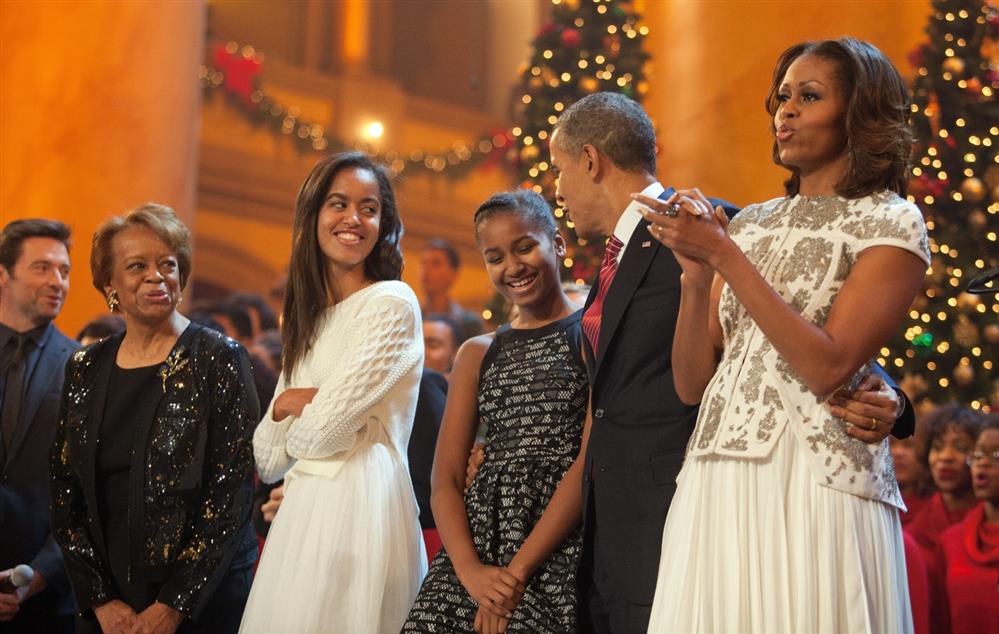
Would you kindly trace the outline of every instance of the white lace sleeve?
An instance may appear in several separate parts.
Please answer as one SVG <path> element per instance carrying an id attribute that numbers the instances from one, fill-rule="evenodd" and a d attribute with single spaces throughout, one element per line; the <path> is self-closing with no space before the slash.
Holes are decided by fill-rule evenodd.
<path id="1" fill-rule="evenodd" d="M 331 365 L 329 373 L 318 373 L 326 376 L 312 402 L 304 408 L 300 417 L 293 421 L 286 437 L 288 452 L 295 456 L 310 459 L 324 458 L 350 448 L 356 440 L 356 434 L 368 420 L 362 414 L 381 399 L 400 379 L 422 360 L 422 341 L 417 341 L 419 322 L 416 307 L 404 298 L 388 295 L 370 298 L 358 313 L 351 333 L 343 333 L 353 339 L 344 355 L 322 357 L 321 349 L 313 355 L 315 362 Z"/>
<path id="2" fill-rule="evenodd" d="M 283 371 L 280 376 L 271 402 L 266 410 L 263 418 L 256 427 L 253 438 L 253 449 L 258 474 L 263 482 L 272 483 L 282 479 L 294 460 L 287 454 L 285 439 L 286 434 L 293 417 L 287 418 L 280 422 L 275 422 L 273 418 L 274 401 L 286 388 L 287 380 Z"/>

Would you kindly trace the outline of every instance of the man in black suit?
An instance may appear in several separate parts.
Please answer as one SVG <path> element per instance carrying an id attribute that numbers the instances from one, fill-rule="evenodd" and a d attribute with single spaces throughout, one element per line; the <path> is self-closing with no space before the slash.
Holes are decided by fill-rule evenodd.
<path id="1" fill-rule="evenodd" d="M 670 356 L 680 297 L 680 268 L 671 251 L 652 238 L 632 196 L 633 192 L 666 199 L 674 192 L 656 179 L 656 141 L 650 120 L 639 104 L 617 93 L 594 93 L 573 104 L 559 118 L 550 142 L 551 164 L 558 178 L 557 197 L 569 212 L 578 237 L 591 241 L 610 236 L 601 270 L 587 298 L 583 321 L 585 356 L 590 377 L 592 427 L 584 470 L 584 549 L 579 576 L 582 629 L 602 633 L 631 634 L 646 633 L 656 582 L 664 523 L 688 440 L 696 423 L 697 407 L 685 406 L 675 393 Z M 851 402 L 848 422 L 870 421 L 869 403 Z M 738 210 L 724 201 L 712 200 L 731 216 Z M 897 399 L 889 397 L 885 411 L 892 412 Z M 861 438 L 872 443 L 884 437 L 875 435 Z"/>
<path id="2" fill-rule="evenodd" d="M 50 525 L 50 487 L 47 457 L 56 424 L 66 361 L 79 344 L 60 333 L 51 322 L 59 313 L 69 289 L 69 229 L 62 223 L 46 220 L 19 220 L 9 223 L 0 234 L 0 579 L 6 578 L 15 565 L 28 564 L 34 573 L 30 587 L 13 594 L 0 593 L 0 632 L 72 632 L 74 604 L 63 566 L 62 555 L 51 536 Z"/>

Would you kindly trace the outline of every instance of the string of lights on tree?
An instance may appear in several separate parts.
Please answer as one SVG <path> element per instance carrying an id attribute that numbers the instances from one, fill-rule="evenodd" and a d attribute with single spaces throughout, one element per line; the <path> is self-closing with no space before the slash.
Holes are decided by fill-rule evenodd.
<path id="1" fill-rule="evenodd" d="M 507 149 L 513 145 L 514 137 L 509 130 L 497 130 L 472 142 L 456 141 L 449 150 L 431 150 L 416 149 L 406 152 L 389 151 L 378 154 L 365 142 L 350 142 L 335 136 L 321 124 L 302 118 L 300 107 L 284 105 L 268 94 L 262 84 L 261 77 L 265 56 L 252 46 L 229 42 L 210 46 L 211 63 L 202 65 L 199 71 L 199 79 L 206 92 L 224 94 L 234 106 L 258 125 L 265 125 L 295 141 L 297 149 L 304 152 L 335 152 L 352 149 L 368 151 L 387 165 L 394 175 L 406 173 L 429 173 L 442 174 L 450 178 L 463 178 L 474 168 L 487 164 L 501 163 Z M 373 129 L 374 136 L 380 136 L 381 129 Z"/>
<path id="2" fill-rule="evenodd" d="M 917 137 L 910 183 L 910 198 L 923 209 L 929 231 L 932 259 L 923 292 L 917 297 L 898 336 L 882 349 L 879 361 L 894 374 L 904 376 L 902 385 L 913 399 L 925 399 L 925 405 L 956 400 L 982 410 L 999 409 L 999 381 L 994 370 L 999 360 L 999 299 L 994 295 L 973 295 L 962 291 L 968 280 L 999 263 L 999 155 L 999 103 L 995 100 L 999 85 L 999 16 L 994 8 L 979 0 L 935 0 L 927 31 L 930 39 L 913 52 L 910 60 L 917 71 L 913 89 L 912 124 Z"/>
<path id="3" fill-rule="evenodd" d="M 640 101 L 649 91 L 645 67 L 649 56 L 643 50 L 642 43 L 649 30 L 631 9 L 631 3 L 612 0 L 552 0 L 552 19 L 541 28 L 534 38 L 531 58 L 520 69 L 520 93 L 517 116 L 518 125 L 511 130 L 516 143 L 507 156 L 517 169 L 522 187 L 535 189 L 555 205 L 555 180 L 548 161 L 549 134 L 560 113 L 580 98 L 598 91 L 616 91 Z M 556 208 L 555 213 L 567 238 L 569 248 L 564 263 L 564 277 L 582 284 L 593 278 L 602 256 L 603 244 L 590 244 L 576 236 L 573 226 L 562 209 Z"/>

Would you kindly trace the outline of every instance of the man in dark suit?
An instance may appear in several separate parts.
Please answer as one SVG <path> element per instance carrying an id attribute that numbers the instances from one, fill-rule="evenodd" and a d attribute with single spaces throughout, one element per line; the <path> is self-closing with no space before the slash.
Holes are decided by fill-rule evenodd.
<path id="1" fill-rule="evenodd" d="M 56 424 L 66 361 L 79 344 L 60 333 L 51 322 L 59 313 L 69 288 L 69 229 L 61 223 L 47 220 L 17 220 L 7 225 L 0 234 L 0 424 L 0 580 L 9 576 L 12 567 L 25 563 L 35 572 L 29 587 L 13 594 L 0 593 L 0 632 L 72 632 L 73 622 L 73 600 L 63 567 L 62 554 L 52 538 L 50 527 L 50 487 L 47 457 Z"/>
<path id="2" fill-rule="evenodd" d="M 675 391 L 670 356 L 680 297 L 680 267 L 671 251 L 652 238 L 632 196 L 633 192 L 666 199 L 674 192 L 656 179 L 656 141 L 650 119 L 637 103 L 616 93 L 594 93 L 575 103 L 560 116 L 550 141 L 551 163 L 558 178 L 557 197 L 569 212 L 578 237 L 592 241 L 609 236 L 602 267 L 587 299 L 583 320 L 585 356 L 590 377 L 592 426 L 584 470 L 583 494 L 584 550 L 580 568 L 581 627 L 588 631 L 622 634 L 644 633 L 647 629 L 657 576 L 664 523 L 688 440 L 696 423 L 697 408 L 682 404 Z M 848 402 L 849 422 L 869 421 L 871 403 L 884 403 L 874 396 L 867 403 Z M 895 397 L 890 397 L 881 412 L 897 412 Z M 738 210 L 726 202 L 713 200 L 731 216 Z M 883 439 L 875 434 L 861 439 L 871 442 Z"/>

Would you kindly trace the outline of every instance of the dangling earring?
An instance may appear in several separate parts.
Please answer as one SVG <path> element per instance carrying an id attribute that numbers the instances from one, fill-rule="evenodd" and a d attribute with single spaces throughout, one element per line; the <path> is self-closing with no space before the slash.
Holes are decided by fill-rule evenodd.
<path id="1" fill-rule="evenodd" d="M 111 290 L 106 297 L 106 301 L 110 312 L 114 313 L 120 304 L 117 291 Z"/>
<path id="2" fill-rule="evenodd" d="M 183 301 L 183 296 L 181 292 L 176 293 L 176 301 L 174 305 L 176 306 L 180 306 Z"/>

